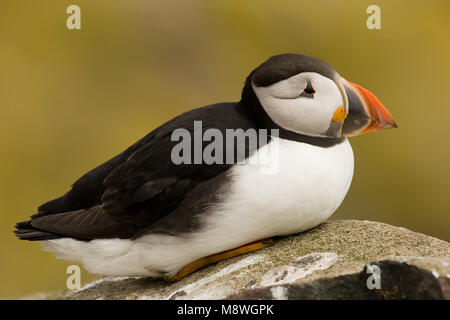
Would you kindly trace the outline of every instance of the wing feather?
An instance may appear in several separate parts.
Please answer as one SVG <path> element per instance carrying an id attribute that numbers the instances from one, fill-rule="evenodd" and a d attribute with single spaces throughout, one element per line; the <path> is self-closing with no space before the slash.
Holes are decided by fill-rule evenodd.
<path id="1" fill-rule="evenodd" d="M 33 215 L 31 220 L 17 224 L 16 235 L 22 234 L 24 239 L 32 240 L 62 237 L 70 237 L 82 239 L 92 239 L 118 237 L 129 238 L 168 216 L 192 190 L 230 168 L 234 164 L 187 164 L 175 165 L 171 160 L 171 149 L 177 142 L 171 141 L 171 134 L 175 129 L 184 128 L 192 132 L 194 120 L 202 120 L 204 130 L 215 127 L 223 132 L 229 128 L 240 128 L 245 130 L 254 127 L 254 123 L 243 116 L 239 103 L 223 103 L 192 110 L 164 124 L 147 135 L 120 154 L 84 175 L 74 183 L 71 190 L 63 196 L 40 206 L 37 214 Z M 228 152 L 225 145 L 224 153 Z"/>

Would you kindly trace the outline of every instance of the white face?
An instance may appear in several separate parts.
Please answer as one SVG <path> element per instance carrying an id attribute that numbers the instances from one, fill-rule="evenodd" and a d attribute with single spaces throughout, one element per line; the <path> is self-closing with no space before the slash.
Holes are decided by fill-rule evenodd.
<path id="1" fill-rule="evenodd" d="M 341 92 L 337 84 L 330 79 L 314 72 L 304 72 L 265 87 L 258 87 L 252 84 L 254 92 L 262 106 L 270 118 L 279 126 L 284 129 L 294 132 L 311 136 L 332 137 L 340 137 L 340 133 L 343 121 L 336 122 L 332 121 L 335 111 L 342 106 L 347 113 L 348 111 Z"/>

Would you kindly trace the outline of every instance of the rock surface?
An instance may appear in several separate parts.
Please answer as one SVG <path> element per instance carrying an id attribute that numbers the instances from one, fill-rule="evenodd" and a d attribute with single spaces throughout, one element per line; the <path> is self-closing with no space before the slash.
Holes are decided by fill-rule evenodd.
<path id="1" fill-rule="evenodd" d="M 311 230 L 295 235 L 276 239 L 273 246 L 251 253 L 233 258 L 205 268 L 176 283 L 168 283 L 161 279 L 141 278 L 104 278 L 89 284 L 80 290 L 67 294 L 64 299 L 450 299 L 450 243 L 405 229 L 376 222 L 348 220 L 326 222 Z"/>

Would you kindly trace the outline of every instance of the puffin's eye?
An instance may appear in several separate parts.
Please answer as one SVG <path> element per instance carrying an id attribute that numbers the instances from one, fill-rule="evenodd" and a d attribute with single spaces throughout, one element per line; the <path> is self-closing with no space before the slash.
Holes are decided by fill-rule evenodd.
<path id="1" fill-rule="evenodd" d="M 315 93 L 316 93 L 314 89 L 311 84 L 312 83 L 308 81 L 306 88 L 304 89 L 300 95 L 302 97 L 304 97 L 313 98 Z"/>

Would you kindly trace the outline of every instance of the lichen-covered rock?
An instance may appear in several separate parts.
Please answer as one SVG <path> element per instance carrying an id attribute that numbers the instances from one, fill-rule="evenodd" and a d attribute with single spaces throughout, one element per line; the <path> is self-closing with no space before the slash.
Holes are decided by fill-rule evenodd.
<path id="1" fill-rule="evenodd" d="M 176 283 L 168 283 L 162 279 L 140 278 L 104 278 L 88 285 L 79 291 L 68 294 L 65 299 L 450 299 L 450 244 L 444 241 L 408 230 L 381 223 L 365 221 L 342 220 L 326 222 L 309 231 L 276 240 L 273 246 L 251 253 L 233 258 L 205 268 Z"/>

